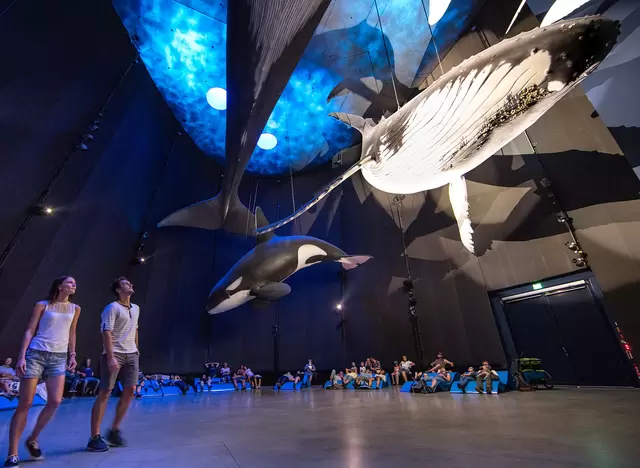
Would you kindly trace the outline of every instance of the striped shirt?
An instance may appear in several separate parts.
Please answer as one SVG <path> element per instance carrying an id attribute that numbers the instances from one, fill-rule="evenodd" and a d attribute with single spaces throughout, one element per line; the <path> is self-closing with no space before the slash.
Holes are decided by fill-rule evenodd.
<path id="1" fill-rule="evenodd" d="M 137 305 L 131 304 L 130 308 L 115 301 L 107 306 L 104 310 L 101 317 L 101 331 L 111 331 L 112 335 L 112 344 L 114 353 L 134 353 L 138 351 L 135 341 L 140 309 Z M 103 349 L 103 354 L 107 351 Z"/>

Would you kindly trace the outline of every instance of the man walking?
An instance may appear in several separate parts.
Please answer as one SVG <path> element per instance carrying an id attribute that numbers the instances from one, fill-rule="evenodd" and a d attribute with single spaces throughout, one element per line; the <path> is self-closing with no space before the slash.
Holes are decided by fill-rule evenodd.
<path id="1" fill-rule="evenodd" d="M 111 289 L 118 299 L 106 307 L 102 313 L 101 327 L 104 349 L 101 357 L 99 394 L 93 406 L 91 414 L 91 437 L 87 446 L 87 451 L 102 452 L 109 450 L 109 446 L 118 447 L 126 445 L 120 430 L 120 425 L 133 399 L 137 381 L 139 368 L 138 337 L 137 333 L 139 313 L 139 307 L 131 302 L 131 297 L 134 292 L 133 286 L 127 278 L 121 277 L 113 282 Z M 119 376 L 122 387 L 122 392 L 116 410 L 114 421 L 105 441 L 100 434 L 100 427 L 111 392 Z"/>

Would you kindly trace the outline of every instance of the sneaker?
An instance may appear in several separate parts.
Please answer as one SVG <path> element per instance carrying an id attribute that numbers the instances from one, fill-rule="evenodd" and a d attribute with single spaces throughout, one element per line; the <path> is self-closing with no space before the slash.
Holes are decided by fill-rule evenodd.
<path id="1" fill-rule="evenodd" d="M 19 467 L 19 462 L 20 464 L 19 458 L 15 455 L 11 455 L 7 457 L 6 457 L 4 465 L 4 467 Z"/>
<path id="2" fill-rule="evenodd" d="M 39 444 L 36 440 L 28 440 L 24 443 L 29 453 L 32 460 L 37 461 L 44 460 L 44 456 Z"/>
<path id="3" fill-rule="evenodd" d="M 483 393 L 484 393 L 483 389 L 481 387 L 477 386 L 476 389 L 477 392 L 482 394 Z"/>
<path id="4" fill-rule="evenodd" d="M 87 445 L 87 450 L 91 452 L 104 452 L 109 450 L 109 446 L 101 436 L 102 435 L 93 436 L 89 441 Z"/>
<path id="5" fill-rule="evenodd" d="M 125 441 L 122 437 L 121 431 L 118 429 L 111 429 L 108 434 L 107 439 L 107 441 L 110 446 L 117 447 L 122 447 L 126 446 L 126 442 Z"/>
<path id="6" fill-rule="evenodd" d="M 466 389 L 465 386 L 464 386 L 459 383 L 457 385 L 459 389 L 460 389 L 462 393 L 466 393 Z"/>

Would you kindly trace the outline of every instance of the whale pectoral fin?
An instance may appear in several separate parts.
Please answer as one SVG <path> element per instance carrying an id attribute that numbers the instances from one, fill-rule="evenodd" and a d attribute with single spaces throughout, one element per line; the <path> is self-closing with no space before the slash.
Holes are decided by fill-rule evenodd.
<path id="1" fill-rule="evenodd" d="M 261 300 L 265 300 L 269 301 L 276 300 L 292 292 L 290 286 L 284 283 L 271 282 L 264 285 L 260 287 L 255 287 L 251 289 L 251 295 Z"/>
<path id="2" fill-rule="evenodd" d="M 449 197 L 458 226 L 461 240 L 464 246 L 472 253 L 474 253 L 473 229 L 469 217 L 469 207 L 465 177 L 460 177 L 450 182 L 449 187 Z"/>
<path id="3" fill-rule="evenodd" d="M 362 255 L 358 255 L 356 256 L 349 256 L 343 257 L 337 260 L 337 262 L 341 263 L 343 268 L 346 270 L 349 270 L 353 269 L 369 260 L 374 257 Z"/>

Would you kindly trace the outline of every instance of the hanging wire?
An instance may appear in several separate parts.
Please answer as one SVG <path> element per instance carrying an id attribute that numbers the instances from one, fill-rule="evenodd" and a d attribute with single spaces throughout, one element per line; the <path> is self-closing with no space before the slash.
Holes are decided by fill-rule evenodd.
<path id="1" fill-rule="evenodd" d="M 379 23 L 382 40 L 388 64 L 390 71 L 390 75 L 396 101 L 398 110 L 400 109 L 400 105 L 398 97 L 394 75 L 394 70 L 391 65 L 389 53 L 387 47 L 380 14 L 378 6 L 377 0 L 374 0 L 375 7 L 378 19 L 378 23 Z"/>
<path id="2" fill-rule="evenodd" d="M 294 186 L 293 178 L 292 167 L 293 166 L 289 165 L 290 175 L 290 181 L 293 212 L 295 213 L 296 209 Z M 298 232 L 301 236 L 302 234 L 302 230 L 299 218 L 295 218 L 298 226 Z"/>
<path id="3" fill-rule="evenodd" d="M 433 33 L 433 31 L 429 22 L 428 14 L 424 0 L 421 0 L 427 23 L 427 25 L 429 29 L 438 61 L 439 67 L 441 71 L 441 74 L 444 75 L 444 70 L 442 64 L 435 37 Z"/>

